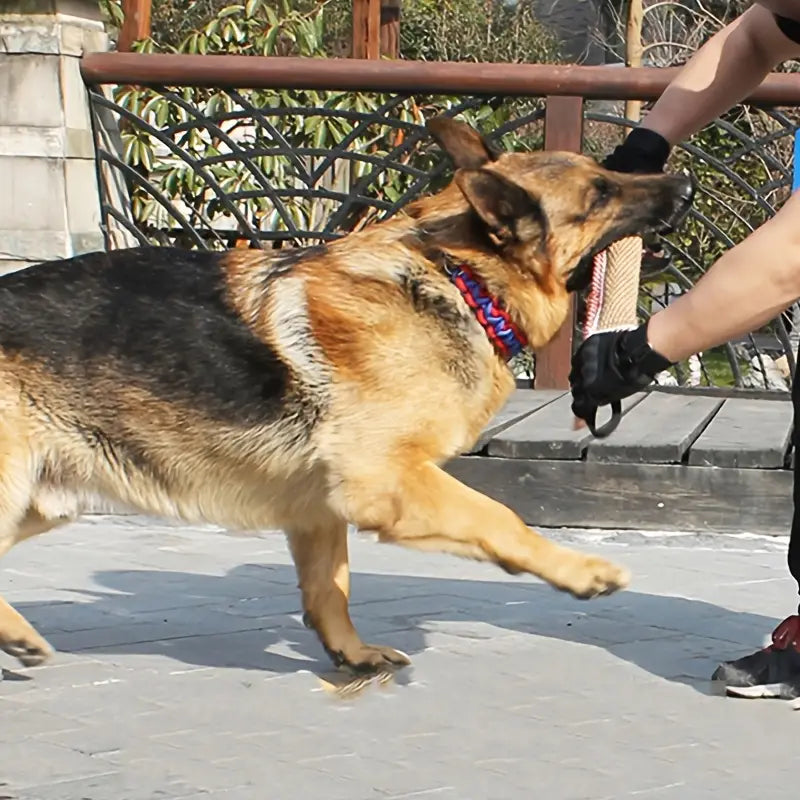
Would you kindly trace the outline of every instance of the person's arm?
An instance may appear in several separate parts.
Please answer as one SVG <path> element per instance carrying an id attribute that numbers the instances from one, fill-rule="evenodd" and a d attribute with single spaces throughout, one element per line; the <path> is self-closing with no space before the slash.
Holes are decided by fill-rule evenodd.
<path id="1" fill-rule="evenodd" d="M 756 329 L 775 317 L 800 297 L 800 197 L 795 196 L 765 225 L 720 258 L 695 287 L 650 320 L 647 331 L 650 346 L 673 362 Z M 687 64 L 662 96 L 642 125 L 659 133 L 673 144 L 703 126 L 750 93 L 777 64 L 800 53 L 800 45 L 786 34 L 797 34 L 786 19 L 779 25 L 771 9 L 755 4 L 743 15 L 705 44 Z M 795 3 L 795 13 L 800 15 L 800 3 Z"/>
<path id="2" fill-rule="evenodd" d="M 694 287 L 665 309 L 652 316 L 647 327 L 647 341 L 653 349 L 674 362 L 753 331 L 770 321 L 800 298 L 800 192 L 796 192 L 775 216 L 735 247 L 722 255 Z"/>
<path id="3" fill-rule="evenodd" d="M 757 3 L 706 42 L 681 69 L 675 78 L 643 120 L 641 126 L 659 133 L 673 146 L 700 129 L 749 95 L 763 80 L 776 65 L 800 54 L 800 44 L 792 40 L 781 30 L 772 11 Z M 798 1 L 796 17 L 800 17 L 800 3 Z"/>

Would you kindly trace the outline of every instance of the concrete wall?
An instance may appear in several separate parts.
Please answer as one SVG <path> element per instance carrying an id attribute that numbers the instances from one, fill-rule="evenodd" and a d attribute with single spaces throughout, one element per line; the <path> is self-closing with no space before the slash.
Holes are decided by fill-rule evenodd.
<path id="1" fill-rule="evenodd" d="M 0 5 L 0 272 L 8 272 L 45 259 L 63 257 L 103 248 L 91 124 L 85 87 L 79 73 L 79 59 L 84 50 L 106 50 L 107 41 L 96 0 L 1 0 Z"/>

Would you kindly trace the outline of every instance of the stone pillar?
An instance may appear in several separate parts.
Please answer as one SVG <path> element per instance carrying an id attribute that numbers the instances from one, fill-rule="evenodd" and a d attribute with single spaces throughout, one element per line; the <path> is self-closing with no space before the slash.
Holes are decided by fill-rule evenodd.
<path id="1" fill-rule="evenodd" d="M 83 51 L 107 50 L 107 39 L 96 0 L 1 0 L 0 5 L 0 273 L 11 271 L 48 259 L 66 257 L 94 250 L 104 249 L 88 97 L 78 69 Z"/>

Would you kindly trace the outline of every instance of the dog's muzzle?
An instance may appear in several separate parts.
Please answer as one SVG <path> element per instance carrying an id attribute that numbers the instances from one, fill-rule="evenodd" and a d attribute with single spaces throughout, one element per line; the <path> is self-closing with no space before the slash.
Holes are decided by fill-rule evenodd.
<path id="1" fill-rule="evenodd" d="M 668 185 L 664 187 L 659 203 L 660 208 L 650 212 L 649 224 L 642 225 L 640 234 L 646 247 L 654 247 L 658 236 L 667 235 L 675 231 L 685 220 L 691 208 L 696 190 L 694 180 L 688 175 L 671 175 L 658 179 L 666 181 Z M 624 234 L 616 232 L 611 236 L 604 238 L 593 247 L 591 251 L 584 256 L 569 274 L 566 284 L 567 291 L 584 291 L 591 280 L 594 255 L 605 249 Z"/>

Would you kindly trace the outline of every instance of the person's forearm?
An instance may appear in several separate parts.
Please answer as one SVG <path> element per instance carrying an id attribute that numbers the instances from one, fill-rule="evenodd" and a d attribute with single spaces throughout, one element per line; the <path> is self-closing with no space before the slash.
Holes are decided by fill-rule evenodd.
<path id="1" fill-rule="evenodd" d="M 780 35 L 770 10 L 756 5 L 710 39 L 692 56 L 644 119 L 641 125 L 660 134 L 673 146 L 697 131 L 749 95 L 763 80 L 775 66 L 800 51 L 800 46 L 794 44 Z"/>
<path id="2" fill-rule="evenodd" d="M 753 331 L 773 319 L 800 297 L 800 191 L 781 208 L 775 217 L 734 248 L 723 255 L 692 290 L 652 317 L 648 325 L 648 341 L 653 348 L 671 361 L 675 362 Z"/>

